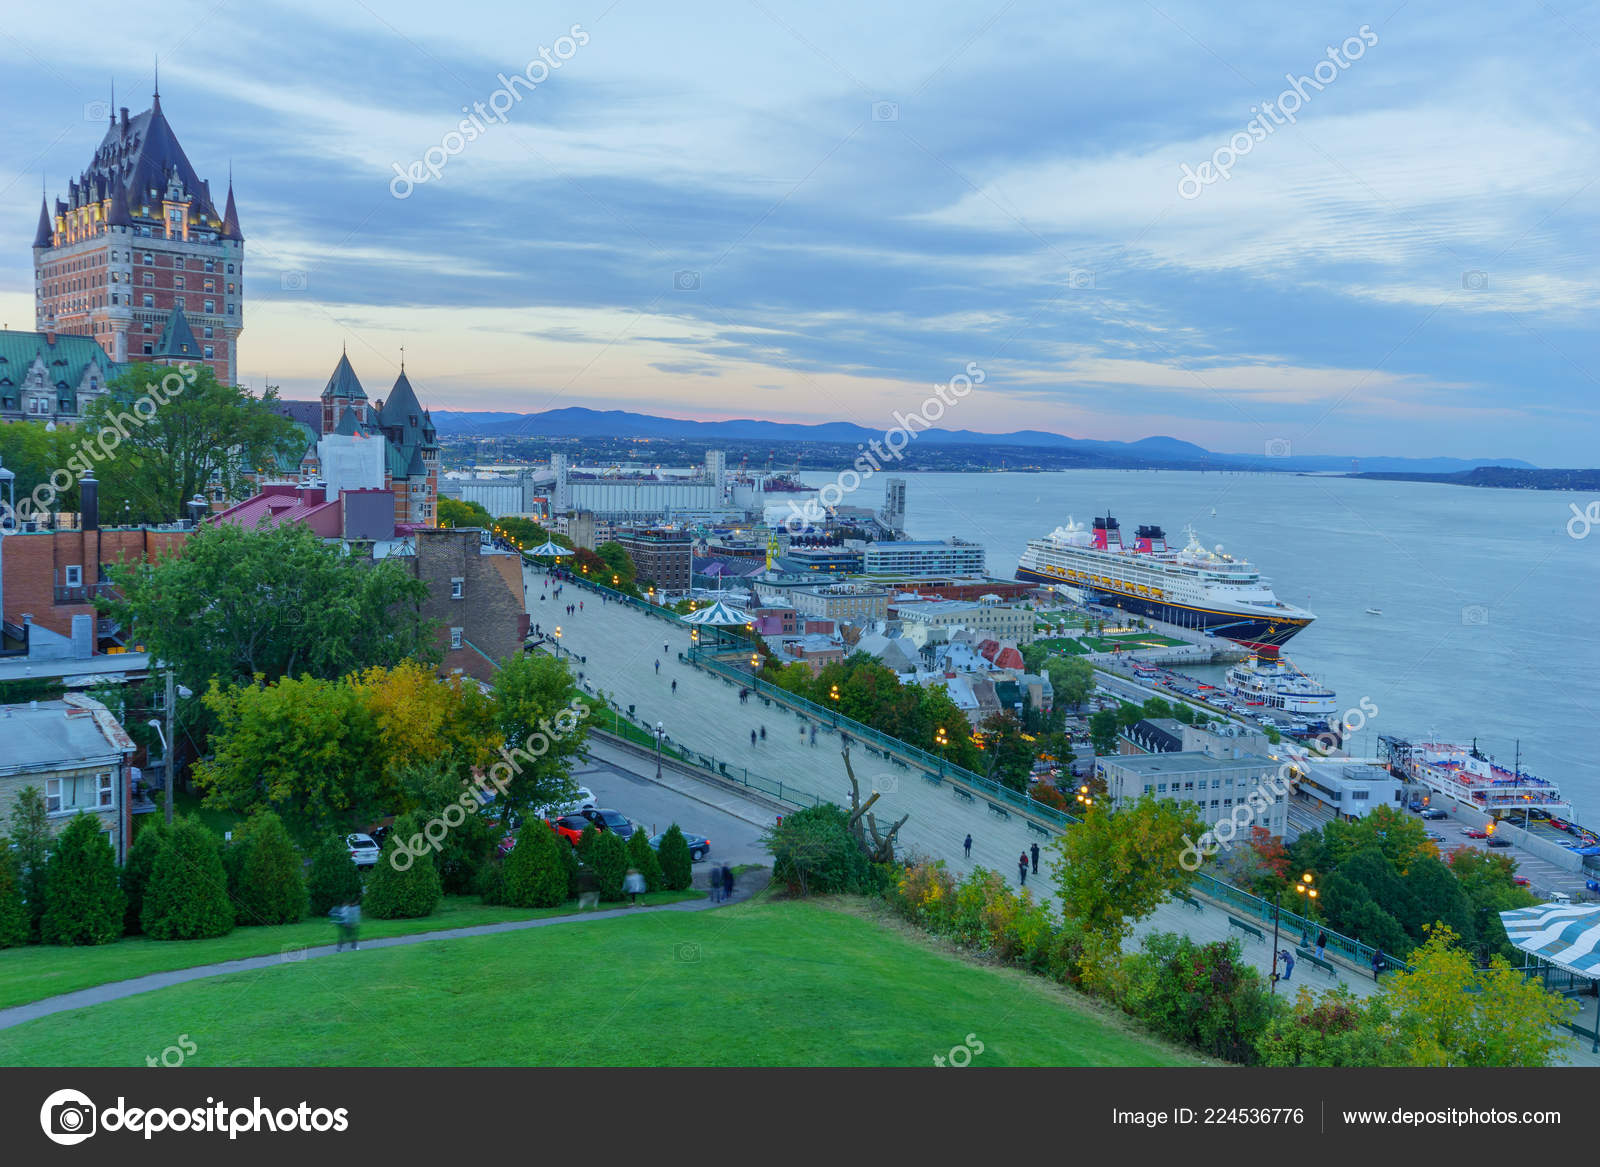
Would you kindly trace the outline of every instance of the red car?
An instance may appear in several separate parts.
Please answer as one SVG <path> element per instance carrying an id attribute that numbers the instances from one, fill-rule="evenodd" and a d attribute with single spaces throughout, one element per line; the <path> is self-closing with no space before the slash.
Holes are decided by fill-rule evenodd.
<path id="1" fill-rule="evenodd" d="M 1488 837 L 1486 832 L 1477 828 L 1464 828 L 1462 833 L 1465 837 L 1482 840 Z"/>
<path id="2" fill-rule="evenodd" d="M 1529 887 L 1530 885 L 1529 880 L 1524 877 L 1514 877 L 1514 883 L 1520 887 Z"/>
<path id="3" fill-rule="evenodd" d="M 574 847 L 577 846 L 583 831 L 589 824 L 589 820 L 580 814 L 570 814 L 546 821 L 551 830 Z"/>

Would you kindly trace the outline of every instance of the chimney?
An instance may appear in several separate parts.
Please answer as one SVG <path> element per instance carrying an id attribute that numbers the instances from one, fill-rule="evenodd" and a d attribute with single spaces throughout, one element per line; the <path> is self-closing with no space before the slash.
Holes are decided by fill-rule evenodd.
<path id="1" fill-rule="evenodd" d="M 79 483 L 81 520 L 80 525 L 82 531 L 86 532 L 99 530 L 98 497 L 98 484 L 92 474 L 81 479 Z"/>
<path id="2" fill-rule="evenodd" d="M 120 107 L 120 124 L 121 136 L 126 136 L 129 129 L 129 107 Z"/>

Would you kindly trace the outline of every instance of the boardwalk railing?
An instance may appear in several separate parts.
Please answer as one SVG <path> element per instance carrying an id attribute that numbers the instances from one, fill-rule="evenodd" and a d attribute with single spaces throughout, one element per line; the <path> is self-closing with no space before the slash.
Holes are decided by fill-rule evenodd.
<path id="1" fill-rule="evenodd" d="M 1327 936 L 1327 950 L 1359 968 L 1370 969 L 1374 955 L 1379 950 L 1336 932 L 1326 925 L 1283 909 L 1278 915 L 1280 932 L 1283 937 L 1296 939 L 1303 932 L 1313 945 L 1319 933 Z M 1273 903 L 1204 873 L 1196 873 L 1191 890 L 1225 905 L 1237 914 L 1251 916 L 1270 924 L 1277 910 Z M 1411 971 L 1410 966 L 1398 957 L 1380 953 L 1383 969 Z"/>

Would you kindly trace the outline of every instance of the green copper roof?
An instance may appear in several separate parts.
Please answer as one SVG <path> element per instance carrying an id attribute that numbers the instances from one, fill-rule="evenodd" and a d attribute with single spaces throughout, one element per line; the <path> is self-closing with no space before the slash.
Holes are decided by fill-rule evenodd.
<path id="1" fill-rule="evenodd" d="M 343 352 L 322 394 L 323 398 L 359 399 L 365 401 L 367 397 L 348 359 L 348 355 Z"/>
<path id="2" fill-rule="evenodd" d="M 172 359 L 200 359 L 201 349 L 181 308 L 174 308 L 170 314 L 154 350 L 154 356 Z"/>
<path id="3" fill-rule="evenodd" d="M 76 393 L 91 365 L 99 371 L 99 382 L 103 385 L 121 370 L 91 337 L 56 333 L 54 344 L 50 344 L 45 332 L 0 330 L 0 408 L 11 410 L 18 408 L 21 387 L 36 359 L 42 359 L 46 367 L 46 383 L 54 388 L 58 402 L 67 402 L 67 412 L 77 412 Z"/>

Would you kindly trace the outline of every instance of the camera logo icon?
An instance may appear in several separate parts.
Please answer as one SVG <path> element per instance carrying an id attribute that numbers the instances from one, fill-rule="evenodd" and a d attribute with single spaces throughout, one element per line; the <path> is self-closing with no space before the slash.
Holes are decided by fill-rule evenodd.
<path id="1" fill-rule="evenodd" d="M 47 1138 L 59 1145 L 75 1145 L 93 1136 L 97 1128 L 97 1111 L 93 1102 L 81 1092 L 71 1089 L 61 1089 L 50 1094 L 41 1106 L 40 1123 Z"/>
<path id="2" fill-rule="evenodd" d="M 690 942 L 684 942 L 675 945 L 673 950 L 674 960 L 680 963 L 699 963 L 701 959 L 701 948 L 699 944 Z"/>
<path id="3" fill-rule="evenodd" d="M 85 121 L 105 121 L 111 117 L 112 108 L 109 102 L 103 101 L 92 101 L 85 104 L 83 108 L 83 117 Z"/>
<path id="4" fill-rule="evenodd" d="M 1285 458 L 1291 456 L 1291 442 L 1285 438 L 1272 438 L 1265 443 L 1265 456 L 1272 458 Z"/>
<path id="5" fill-rule="evenodd" d="M 872 121 L 885 122 L 899 121 L 900 109 L 898 103 L 883 101 L 873 102 L 871 109 Z"/>
<path id="6" fill-rule="evenodd" d="M 1464 272 L 1462 278 L 1462 287 L 1467 290 L 1487 290 L 1489 277 L 1487 272 L 1475 269 Z"/>
<path id="7" fill-rule="evenodd" d="M 674 273 L 673 282 L 674 289 L 678 291 L 685 291 L 698 290 L 701 286 L 701 280 L 700 273 L 696 271 L 681 270 Z"/>
<path id="8" fill-rule="evenodd" d="M 280 278 L 281 290 L 298 292 L 306 290 L 308 281 L 307 277 L 308 273 L 302 270 L 292 270 L 282 272 Z"/>
<path id="9" fill-rule="evenodd" d="M 1095 289 L 1095 274 L 1092 270 L 1082 269 L 1069 269 L 1067 276 L 1067 287 L 1072 290 Z"/>
<path id="10" fill-rule="evenodd" d="M 1489 609 L 1482 605 L 1468 605 L 1461 608 L 1461 623 L 1466 626 L 1487 626 L 1489 622 Z"/>

